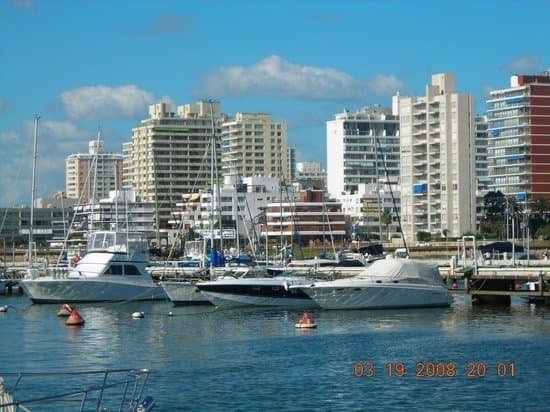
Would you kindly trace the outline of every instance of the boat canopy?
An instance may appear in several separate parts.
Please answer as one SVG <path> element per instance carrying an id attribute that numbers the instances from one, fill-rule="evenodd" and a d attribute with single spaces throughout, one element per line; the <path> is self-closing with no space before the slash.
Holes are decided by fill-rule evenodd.
<path id="1" fill-rule="evenodd" d="M 412 280 L 416 283 L 423 283 L 433 285 L 439 285 L 444 284 L 443 280 L 436 265 L 426 263 L 408 259 L 385 259 L 381 260 L 377 260 L 367 267 L 361 273 L 356 276 L 356 279 L 375 279 L 387 281 Z"/>
<path id="2" fill-rule="evenodd" d="M 147 253 L 147 242 L 142 233 L 130 232 L 100 231 L 89 233 L 87 241 L 87 251 L 100 251 L 130 253 Z"/>

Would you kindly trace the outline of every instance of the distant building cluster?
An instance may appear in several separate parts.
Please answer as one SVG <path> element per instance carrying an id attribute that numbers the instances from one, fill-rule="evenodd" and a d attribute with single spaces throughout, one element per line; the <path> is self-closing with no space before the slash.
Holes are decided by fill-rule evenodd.
<path id="1" fill-rule="evenodd" d="M 450 73 L 434 74 L 423 96 L 407 96 L 396 93 L 390 107 L 373 105 L 351 112 L 346 109 L 326 122 L 326 170 L 319 162 L 297 161 L 295 148 L 289 147 L 288 125 L 266 113 L 238 113 L 234 116 L 223 114 L 220 101 L 204 101 L 178 106 L 174 111 L 170 104 L 162 102 L 149 106 L 149 116 L 131 130 L 131 140 L 124 144 L 120 154 L 105 154 L 103 141 L 99 138 L 90 142 L 88 153 L 70 154 L 66 160 L 66 188 L 56 201 L 44 202 L 47 208 L 72 210 L 66 214 L 50 213 L 50 227 L 41 230 L 57 238 L 73 213 L 87 216 L 81 223 L 89 228 L 94 221 L 110 225 L 131 224 L 148 233 L 161 244 L 172 244 L 186 233 L 195 232 L 203 236 L 216 223 L 228 228 L 227 232 L 220 231 L 216 236 L 235 239 L 280 238 L 289 243 L 299 230 L 309 243 L 316 244 L 330 231 L 343 241 L 364 238 L 390 240 L 401 232 L 408 242 L 415 242 L 420 231 L 436 236 L 458 237 L 468 233 L 476 233 L 483 211 L 483 198 L 489 192 L 499 192 L 525 203 L 540 198 L 550 199 L 550 82 L 550 71 L 540 75 L 518 75 L 511 78 L 510 86 L 489 92 L 486 114 L 475 114 L 474 94 L 457 92 L 455 75 Z M 0 236 L 23 235 L 29 219 L 23 209 L 10 214 Z"/>

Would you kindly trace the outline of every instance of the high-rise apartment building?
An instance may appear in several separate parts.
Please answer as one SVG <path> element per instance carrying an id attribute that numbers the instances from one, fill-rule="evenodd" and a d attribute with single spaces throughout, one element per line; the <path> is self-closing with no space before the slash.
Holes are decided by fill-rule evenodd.
<path id="1" fill-rule="evenodd" d="M 105 153 L 104 148 L 104 142 L 99 139 L 89 142 L 89 149 L 88 153 L 76 154 L 70 154 L 66 160 L 66 197 L 73 199 L 79 199 L 81 202 L 86 203 L 103 198 L 108 196 L 110 191 L 117 190 L 122 187 L 123 155 L 117 154 Z"/>
<path id="2" fill-rule="evenodd" d="M 354 114 L 346 110 L 342 113 L 335 115 L 335 120 L 327 121 L 327 190 L 333 198 L 340 199 L 345 194 L 352 194 L 357 193 L 361 184 L 378 184 L 382 181 L 386 182 L 386 171 L 390 181 L 397 181 L 399 174 L 399 121 L 397 116 L 392 113 L 391 109 L 376 105 L 361 109 Z"/>
<path id="3" fill-rule="evenodd" d="M 222 118 L 220 102 L 200 101 L 195 104 L 186 104 L 177 108 L 177 113 L 172 112 L 169 103 L 159 103 L 149 107 L 149 118 L 142 121 L 141 125 L 132 129 L 132 141 L 124 145 L 125 162 L 124 167 L 124 186 L 133 188 L 143 201 L 155 203 L 160 229 L 168 228 L 168 221 L 183 193 L 195 193 L 211 186 L 211 159 L 214 160 L 213 170 L 217 179 L 221 158 L 221 124 Z M 211 155 L 213 135 L 216 139 L 215 156 Z M 215 131 L 211 127 L 213 122 Z"/>
<path id="4" fill-rule="evenodd" d="M 296 177 L 296 148 L 292 147 L 288 147 L 287 150 L 287 177 L 290 182 L 294 182 L 294 181 Z"/>
<path id="5" fill-rule="evenodd" d="M 509 88 L 491 91 L 487 103 L 487 113 L 489 129 L 488 148 L 490 190 L 514 196 L 519 200 L 528 202 L 532 199 L 543 197 L 550 199 L 550 122 L 550 70 L 543 75 L 520 75 L 512 76 Z"/>
<path id="6" fill-rule="evenodd" d="M 487 116 L 481 116 L 476 116 L 475 131 L 475 165 L 477 189 L 476 198 L 476 213 L 477 217 L 476 225 L 478 228 L 485 214 L 485 196 L 489 190 L 488 165 L 487 146 L 488 148 L 488 125 Z"/>
<path id="7" fill-rule="evenodd" d="M 223 124 L 222 131 L 223 143 L 222 167 L 224 175 L 237 175 L 241 177 L 257 176 L 278 177 L 288 181 L 288 170 L 287 147 L 288 143 L 286 122 L 272 122 L 271 115 L 263 113 L 237 113 L 234 119 L 227 119 Z"/>
<path id="8" fill-rule="evenodd" d="M 401 220 L 403 232 L 408 242 L 416 241 L 418 232 L 427 232 L 437 236 L 444 234 L 454 237 L 475 232 L 475 206 L 476 196 L 475 163 L 475 121 L 474 98 L 472 94 L 457 93 L 455 75 L 448 73 L 432 75 L 432 84 L 426 87 L 426 95 L 417 97 L 397 96 L 394 100 L 400 117 L 401 171 Z"/>

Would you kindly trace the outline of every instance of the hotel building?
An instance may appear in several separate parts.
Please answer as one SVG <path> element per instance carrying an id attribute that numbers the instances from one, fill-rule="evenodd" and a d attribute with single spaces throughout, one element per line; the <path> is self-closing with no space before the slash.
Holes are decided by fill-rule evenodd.
<path id="1" fill-rule="evenodd" d="M 399 179 L 399 117 L 390 109 L 376 105 L 363 108 L 355 113 L 351 113 L 347 110 L 335 116 L 335 120 L 327 121 L 327 188 L 330 195 L 340 201 L 345 212 L 351 216 L 354 231 L 365 236 L 377 235 L 381 232 L 380 217 L 384 209 L 392 203 L 389 185 L 395 186 Z M 394 189 L 394 194 L 398 196 L 400 191 Z"/>
<path id="2" fill-rule="evenodd" d="M 104 142 L 100 140 L 89 141 L 89 153 L 69 155 L 66 161 L 66 197 L 73 199 L 78 199 L 81 203 L 86 203 L 106 197 L 108 197 L 110 191 L 117 190 L 122 187 L 123 154 L 115 154 L 105 153 L 104 148 Z"/>
<path id="3" fill-rule="evenodd" d="M 142 121 L 141 125 L 132 129 L 132 141 L 124 144 L 124 187 L 133 188 L 137 196 L 146 202 L 153 202 L 157 211 L 159 229 L 167 229 L 169 220 L 183 193 L 194 193 L 211 186 L 211 146 L 213 137 L 212 122 L 214 122 L 216 139 L 214 171 L 217 177 L 221 158 L 221 126 L 222 118 L 220 102 L 213 102 L 201 100 L 195 104 L 186 104 L 177 108 L 177 113 L 172 112 L 169 103 L 158 103 L 149 107 L 149 118 Z"/>
<path id="4" fill-rule="evenodd" d="M 489 185 L 491 191 L 499 191 L 507 195 L 515 196 L 517 200 L 527 202 L 532 199 L 543 197 L 550 199 L 550 71 L 546 71 L 543 75 L 516 75 L 511 77 L 510 88 L 491 91 L 487 101 L 488 135 Z"/>
<path id="5" fill-rule="evenodd" d="M 399 173 L 399 121 L 397 116 L 391 113 L 391 109 L 376 105 L 363 108 L 354 114 L 346 110 L 342 113 L 335 115 L 335 120 L 327 121 L 327 189 L 331 196 L 339 200 L 342 195 L 357 193 L 361 184 L 377 184 L 382 180 L 387 181 L 385 176 L 386 170 L 391 182 L 397 180 Z"/>
<path id="6" fill-rule="evenodd" d="M 242 178 L 253 176 L 278 177 L 286 181 L 289 179 L 288 170 L 287 123 L 272 121 L 271 115 L 263 113 L 237 113 L 234 119 L 229 119 L 224 122 L 222 128 L 223 145 L 222 168 L 224 175 L 236 175 Z"/>
<path id="7" fill-rule="evenodd" d="M 397 96 L 394 100 L 400 120 L 401 148 L 400 152 L 401 170 L 401 215 L 402 229 L 406 239 L 410 243 L 416 241 L 418 232 L 426 232 L 439 236 L 445 233 L 453 237 L 461 236 L 466 233 L 474 233 L 476 226 L 475 121 L 474 98 L 472 94 L 461 94 L 456 91 L 455 76 L 449 73 L 432 75 L 432 84 L 426 87 L 426 96 Z"/>

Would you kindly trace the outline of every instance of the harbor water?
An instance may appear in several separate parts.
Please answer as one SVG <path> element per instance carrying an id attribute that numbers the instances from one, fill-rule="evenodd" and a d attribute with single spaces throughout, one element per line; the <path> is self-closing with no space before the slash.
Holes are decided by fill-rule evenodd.
<path id="1" fill-rule="evenodd" d="M 117 304 L 81 304 L 77 309 L 87 323 L 79 327 L 65 327 L 65 320 L 56 316 L 60 305 L 33 305 L 25 296 L 0 296 L 0 305 L 8 305 L 8 311 L 0 314 L 0 373 L 15 372 L 80 371 L 119 368 L 148 368 L 152 370 L 144 393 L 157 401 L 154 411 L 256 411 L 265 410 L 305 411 L 426 410 L 464 411 L 478 410 L 547 411 L 550 404 L 550 309 L 528 304 L 520 299 L 513 299 L 510 307 L 472 307 L 469 296 L 456 296 L 451 308 L 405 310 L 341 311 L 309 310 L 318 327 L 312 330 L 295 329 L 295 325 L 304 311 L 276 309 L 219 310 L 209 306 L 174 307 L 168 302 L 136 302 Z M 132 319 L 132 312 L 144 311 L 143 319 Z M 32 410 L 57 410 L 42 404 Z"/>

